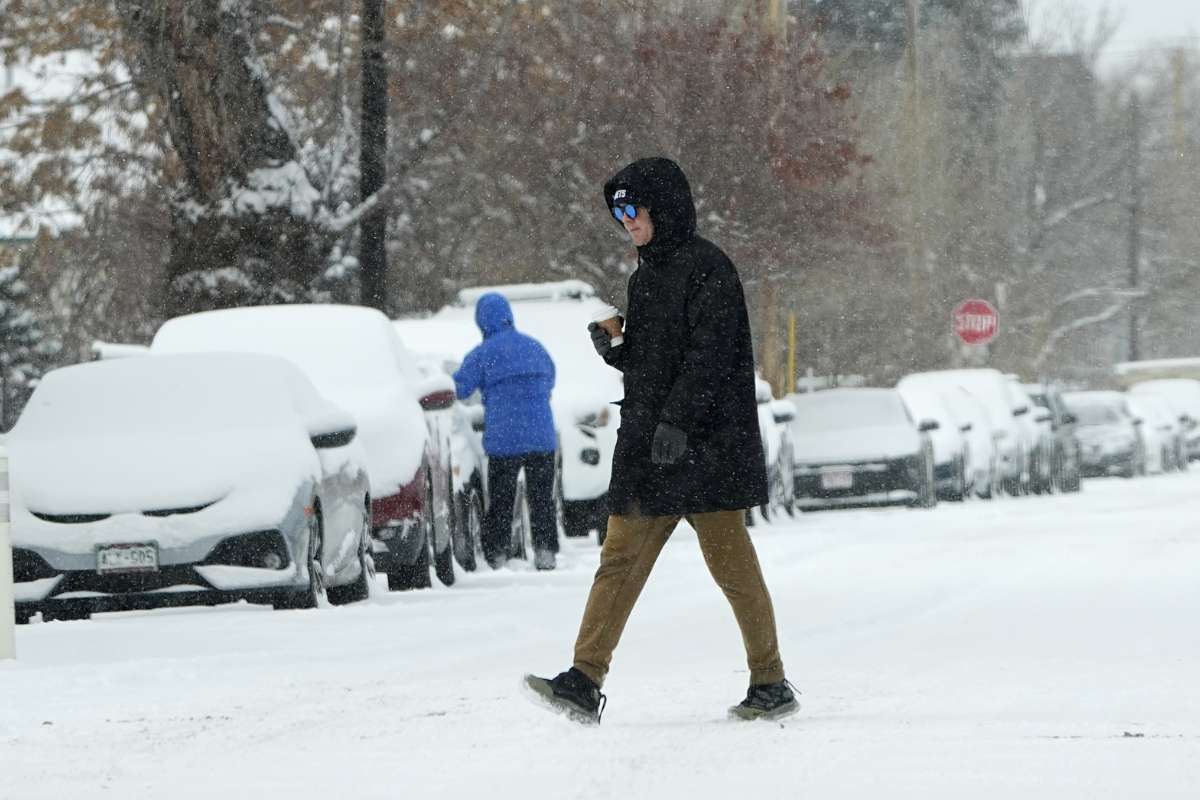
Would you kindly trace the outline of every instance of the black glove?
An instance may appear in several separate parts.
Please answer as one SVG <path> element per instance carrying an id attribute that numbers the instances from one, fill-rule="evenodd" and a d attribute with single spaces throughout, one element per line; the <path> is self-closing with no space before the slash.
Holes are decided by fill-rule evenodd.
<path id="1" fill-rule="evenodd" d="M 591 322 L 588 326 L 588 330 L 591 336 L 593 345 L 597 353 L 602 357 L 606 356 L 612 348 L 612 338 L 608 331 L 595 322 Z"/>
<path id="2" fill-rule="evenodd" d="M 687 446 L 687 436 L 684 431 L 667 422 L 660 422 L 655 431 L 651 449 L 651 459 L 654 464 L 673 464 L 683 456 Z"/>

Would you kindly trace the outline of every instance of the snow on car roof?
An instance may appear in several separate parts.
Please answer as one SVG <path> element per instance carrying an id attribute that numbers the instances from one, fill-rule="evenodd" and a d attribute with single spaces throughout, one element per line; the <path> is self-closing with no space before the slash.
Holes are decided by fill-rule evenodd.
<path id="1" fill-rule="evenodd" d="M 353 413 L 367 458 L 373 497 L 385 497 L 394 494 L 414 477 L 421 463 L 429 432 L 416 394 L 421 378 L 412 357 L 385 315 L 372 308 L 338 305 L 279 305 L 202 312 L 168 320 L 155 335 L 151 348 L 154 353 L 223 351 L 264 353 L 285 358 L 299 366 L 326 397 Z"/>
<path id="2" fill-rule="evenodd" d="M 561 424 L 599 411 L 608 403 L 622 398 L 624 394 L 621 374 L 603 362 L 594 351 L 587 328 L 593 314 L 608 304 L 596 297 L 589 295 L 576 297 L 564 296 L 556 300 L 510 299 L 516 329 L 535 338 L 546 348 L 555 364 L 556 382 L 552 397 L 552 407 Z M 399 320 L 396 327 L 412 350 L 433 355 L 455 355 L 459 362 L 481 339 L 474 317 L 474 302 L 466 306 L 453 305 L 445 307 L 428 319 Z M 485 290 L 505 289 L 511 287 L 490 287 Z"/>
<path id="3" fill-rule="evenodd" d="M 566 299 L 581 299 L 594 297 L 596 293 L 593 287 L 584 281 L 572 279 L 562 281 L 473 287 L 462 289 L 457 293 L 455 305 L 472 308 L 481 296 L 488 293 L 499 293 L 511 302 L 536 300 L 555 301 Z"/>
<path id="4" fill-rule="evenodd" d="M 410 384 L 417 379 L 410 356 L 393 330 L 387 317 L 377 310 L 361 306 L 300 304 L 227 309 L 201 312 L 171 319 L 164 323 L 154 337 L 151 347 L 155 352 L 260 352 L 283 357 L 299 365 L 318 386 L 358 385 L 382 382 L 387 377 L 403 379 Z"/>

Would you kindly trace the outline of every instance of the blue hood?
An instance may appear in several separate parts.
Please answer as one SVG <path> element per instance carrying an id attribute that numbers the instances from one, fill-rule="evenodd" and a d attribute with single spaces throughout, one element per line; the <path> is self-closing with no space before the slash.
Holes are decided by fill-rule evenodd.
<path id="1" fill-rule="evenodd" d="M 478 299 L 475 312 L 475 321 L 485 338 L 507 328 L 513 328 L 513 314 L 509 303 L 506 298 L 497 293 L 486 293 Z"/>

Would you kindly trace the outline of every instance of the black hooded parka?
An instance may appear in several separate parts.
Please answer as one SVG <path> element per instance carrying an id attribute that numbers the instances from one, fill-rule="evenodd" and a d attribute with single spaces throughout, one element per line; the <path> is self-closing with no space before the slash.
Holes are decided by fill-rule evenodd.
<path id="1" fill-rule="evenodd" d="M 644 515 L 677 515 L 749 508 L 767 502 L 767 475 L 757 413 L 752 340 L 743 289 L 736 268 L 720 248 L 696 234 L 696 212 L 688 180 L 678 165 L 667 158 L 650 158 L 629 164 L 604 185 L 605 199 L 611 213 L 615 196 L 622 192 L 620 201 L 648 209 L 654 229 L 651 241 L 638 249 L 639 265 L 629 279 L 623 344 L 609 351 L 606 362 L 623 372 L 625 392 L 609 491 L 609 509 L 615 514 L 629 514 L 635 504 Z M 653 465 L 650 454 L 655 429 L 660 422 L 670 423 L 687 433 L 687 450 L 681 459 L 670 465 Z"/>

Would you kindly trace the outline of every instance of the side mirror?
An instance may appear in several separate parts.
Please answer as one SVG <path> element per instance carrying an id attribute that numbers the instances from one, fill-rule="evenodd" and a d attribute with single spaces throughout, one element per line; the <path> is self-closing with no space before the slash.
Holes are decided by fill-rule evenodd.
<path id="1" fill-rule="evenodd" d="M 351 443 L 354 439 L 356 435 L 356 427 L 351 427 L 343 429 L 315 435 L 310 438 L 313 447 L 319 449 L 330 449 L 343 447 Z"/>
<path id="2" fill-rule="evenodd" d="M 1030 409 L 1028 405 L 1024 405 L 1013 409 L 1013 416 L 1016 417 L 1022 416 L 1028 413 Z"/>
<path id="3" fill-rule="evenodd" d="M 421 397 L 419 402 L 422 408 L 427 411 L 444 410 L 451 408 L 455 402 L 456 396 L 454 392 L 450 390 L 439 390 L 427 394 Z"/>
<path id="4" fill-rule="evenodd" d="M 1066 425 L 1074 424 L 1078 422 L 1078 417 L 1073 413 L 1068 412 L 1063 415 L 1062 419 L 1062 423 Z"/>
<path id="5" fill-rule="evenodd" d="M 918 431 L 922 433 L 928 432 L 940 429 L 940 425 L 936 420 L 930 419 L 923 419 L 919 424 Z"/>

